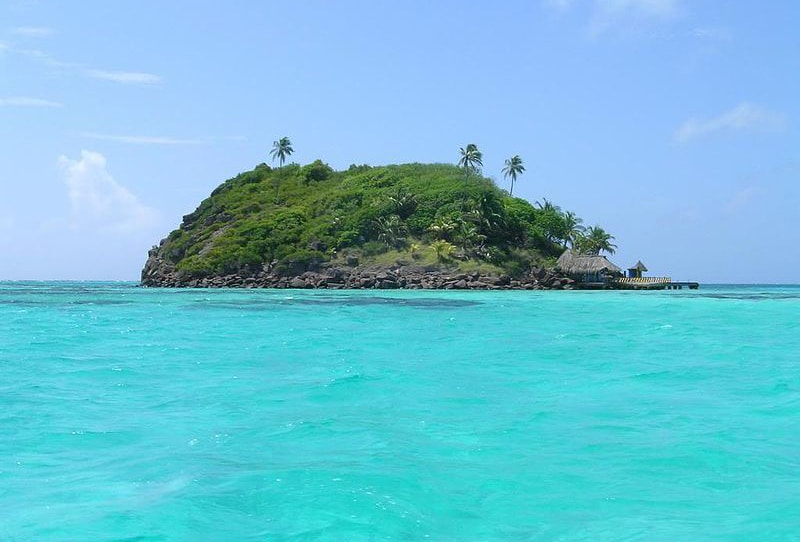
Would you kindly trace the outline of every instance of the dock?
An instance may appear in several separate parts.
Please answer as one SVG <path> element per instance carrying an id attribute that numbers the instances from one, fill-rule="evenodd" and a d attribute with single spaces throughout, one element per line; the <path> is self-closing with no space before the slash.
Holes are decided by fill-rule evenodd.
<path id="1" fill-rule="evenodd" d="M 674 281 L 669 277 L 623 277 L 612 280 L 612 286 L 618 289 L 641 290 L 679 290 L 684 288 L 695 289 L 699 289 L 699 283 L 691 281 Z"/>

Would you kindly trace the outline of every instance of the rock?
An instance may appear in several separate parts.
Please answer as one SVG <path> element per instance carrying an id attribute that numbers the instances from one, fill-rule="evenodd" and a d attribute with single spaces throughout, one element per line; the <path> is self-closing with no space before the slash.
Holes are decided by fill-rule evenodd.
<path id="1" fill-rule="evenodd" d="M 305 288 L 306 286 L 306 282 L 302 279 L 298 277 L 295 277 L 291 279 L 289 283 L 289 287 L 296 289 Z"/>

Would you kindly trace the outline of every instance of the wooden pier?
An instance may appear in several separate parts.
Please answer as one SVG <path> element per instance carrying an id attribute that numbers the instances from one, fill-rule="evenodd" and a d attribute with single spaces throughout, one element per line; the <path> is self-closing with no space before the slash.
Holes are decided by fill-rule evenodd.
<path id="1" fill-rule="evenodd" d="M 699 289 L 699 283 L 691 281 L 683 281 L 681 282 L 671 282 L 666 285 L 666 289 L 681 289 L 685 287 L 689 289 Z"/>
<path id="2" fill-rule="evenodd" d="M 625 277 L 616 279 L 611 282 L 613 288 L 621 289 L 640 290 L 679 290 L 684 288 L 695 289 L 699 289 L 699 283 L 690 281 L 674 281 L 669 277 Z"/>

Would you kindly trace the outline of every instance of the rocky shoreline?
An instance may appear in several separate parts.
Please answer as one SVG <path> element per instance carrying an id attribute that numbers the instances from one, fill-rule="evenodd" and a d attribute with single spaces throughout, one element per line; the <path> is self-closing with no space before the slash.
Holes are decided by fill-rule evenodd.
<path id="1" fill-rule="evenodd" d="M 141 285 L 147 287 L 204 288 L 257 288 L 294 289 L 428 289 L 451 290 L 550 290 L 573 289 L 575 281 L 544 269 L 533 270 L 526 276 L 517 278 L 506 275 L 485 274 L 477 272 L 468 273 L 438 269 L 431 266 L 399 265 L 388 267 L 367 266 L 357 267 L 324 266 L 317 270 L 288 274 L 281 274 L 266 270 L 248 274 L 234 274 L 196 278 L 186 277 L 151 255 L 142 273 Z"/>

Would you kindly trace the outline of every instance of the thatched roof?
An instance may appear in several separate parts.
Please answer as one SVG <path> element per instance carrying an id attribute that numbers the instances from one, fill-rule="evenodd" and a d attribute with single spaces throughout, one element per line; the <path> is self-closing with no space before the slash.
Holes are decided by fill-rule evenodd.
<path id="1" fill-rule="evenodd" d="M 643 272 L 647 272 L 648 270 L 644 264 L 643 264 L 640 259 L 634 266 L 627 268 L 630 270 L 637 270 Z"/>
<path id="2" fill-rule="evenodd" d="M 556 269 L 567 274 L 591 274 L 605 272 L 611 274 L 622 273 L 622 269 L 609 261 L 605 256 L 581 254 L 575 252 L 571 249 L 567 249 L 558 260 L 556 264 Z"/>

